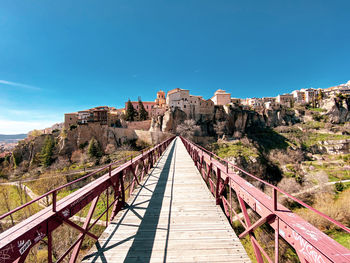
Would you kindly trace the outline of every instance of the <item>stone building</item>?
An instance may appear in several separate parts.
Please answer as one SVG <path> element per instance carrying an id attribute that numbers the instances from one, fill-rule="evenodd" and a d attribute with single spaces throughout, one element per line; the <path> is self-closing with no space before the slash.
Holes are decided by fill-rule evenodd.
<path id="1" fill-rule="evenodd" d="M 109 125 L 113 124 L 117 121 L 116 120 L 120 118 L 121 111 L 116 109 L 112 107 L 104 106 L 100 106 L 93 108 L 72 113 L 69 113 L 65 114 L 65 117 L 64 128 L 67 129 L 71 127 L 71 125 L 83 125 L 91 123 L 98 123 L 101 125 Z"/>
<path id="2" fill-rule="evenodd" d="M 215 105 L 226 105 L 231 103 L 231 94 L 226 92 L 225 90 L 218 89 L 214 94 L 214 96 L 210 99 L 213 101 Z"/>
<path id="3" fill-rule="evenodd" d="M 301 103 L 301 102 L 305 102 L 305 92 L 298 90 L 294 90 L 292 93 L 293 97 L 295 101 Z"/>
<path id="4" fill-rule="evenodd" d="M 168 92 L 166 100 L 167 105 L 169 109 L 174 110 L 177 108 L 185 112 L 189 116 L 193 116 L 197 114 L 205 114 L 212 113 L 214 108 L 214 102 L 210 100 L 205 100 L 200 96 L 190 95 L 188 90 L 180 89 L 179 87 Z"/>
<path id="5" fill-rule="evenodd" d="M 339 93 L 343 94 L 344 95 L 349 95 L 350 93 L 350 81 L 349 81 L 345 84 L 341 84 L 337 86 L 331 87 L 324 90 L 323 92 L 331 95 L 335 95 Z"/>
<path id="6" fill-rule="evenodd" d="M 254 107 L 259 107 L 263 106 L 263 99 L 261 98 L 248 98 L 246 101 L 246 105 Z"/>
<path id="7" fill-rule="evenodd" d="M 109 107 L 107 106 L 100 106 L 98 107 L 97 107 L 90 109 L 91 114 L 93 123 L 94 122 L 97 122 L 101 124 L 102 125 L 106 125 L 108 122 L 108 117 Z"/>
<path id="8" fill-rule="evenodd" d="M 86 124 L 91 121 L 92 121 L 91 111 L 89 110 L 81 110 L 83 111 L 78 111 L 77 115 L 78 120 L 78 124 Z"/>
<path id="9" fill-rule="evenodd" d="M 159 115 L 163 113 L 164 113 L 166 106 L 166 101 L 165 92 L 161 90 L 157 92 L 157 96 L 154 102 L 152 101 L 142 101 L 143 104 L 145 109 L 148 113 L 150 117 L 158 116 Z M 139 109 L 139 102 L 137 101 L 131 101 L 132 104 L 135 110 L 138 111 Z M 125 109 L 126 111 L 127 107 L 128 102 L 125 102 Z"/>
<path id="10" fill-rule="evenodd" d="M 165 92 L 161 90 L 157 92 L 157 97 L 155 101 L 156 105 L 157 105 L 161 107 L 165 106 L 166 102 L 166 99 Z"/>
<path id="11" fill-rule="evenodd" d="M 292 94 L 284 94 L 282 95 L 278 95 L 276 98 L 276 102 L 282 104 L 280 105 L 284 105 L 288 107 L 291 107 L 292 101 L 294 101 L 294 98 Z"/>
<path id="12" fill-rule="evenodd" d="M 76 112 L 72 112 L 74 113 L 68 113 L 64 114 L 64 127 L 65 129 L 69 129 L 71 125 L 76 125 L 78 122 L 78 113 Z"/>
<path id="13" fill-rule="evenodd" d="M 300 91 L 305 93 L 305 102 L 308 103 L 312 102 L 315 98 L 316 100 L 317 94 L 317 90 L 312 88 L 308 88 L 310 89 L 301 89 Z"/>
<path id="14" fill-rule="evenodd" d="M 270 102 L 276 102 L 276 97 L 266 97 L 262 98 L 263 103 Z"/>

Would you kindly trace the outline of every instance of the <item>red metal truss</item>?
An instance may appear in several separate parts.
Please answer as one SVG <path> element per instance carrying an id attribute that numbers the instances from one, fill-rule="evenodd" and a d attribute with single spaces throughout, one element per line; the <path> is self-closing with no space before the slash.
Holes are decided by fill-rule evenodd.
<path id="1" fill-rule="evenodd" d="M 108 165 L 94 172 L 74 181 L 53 190 L 1 216 L 0 220 L 44 198 L 52 197 L 52 205 L 44 209 L 0 234 L 0 263 L 17 262 L 24 262 L 31 248 L 43 239 L 47 237 L 48 251 L 48 262 L 52 262 L 52 248 L 55 244 L 52 243 L 52 232 L 61 225 L 65 224 L 80 231 L 78 238 L 70 247 L 56 262 L 60 262 L 70 254 L 70 262 L 76 262 L 84 237 L 87 235 L 95 239 L 99 238 L 90 232 L 92 228 L 100 219 L 103 215 L 107 214 L 107 225 L 108 223 L 108 210 L 113 207 L 111 219 L 121 210 L 125 203 L 125 190 L 131 192 L 135 186 L 153 166 L 155 162 L 161 155 L 174 138 L 172 137 L 123 164 L 119 161 Z M 57 192 L 62 189 L 104 171 L 108 172 L 73 193 L 58 201 L 56 200 Z M 68 219 L 77 213 L 90 203 L 91 205 L 85 222 L 82 227 Z M 106 193 L 107 199 L 107 209 L 92 222 L 92 217 L 98 201 L 102 194 Z M 114 193 L 114 199 L 110 204 L 108 201 L 108 196 L 111 189 Z M 117 165 L 121 165 L 114 169 Z"/>
<path id="2" fill-rule="evenodd" d="M 350 233 L 350 229 L 324 214 L 318 211 L 289 194 L 266 182 L 248 173 L 231 163 L 221 158 L 184 138 L 180 137 L 203 178 L 207 183 L 209 188 L 216 199 L 216 204 L 222 204 L 224 212 L 232 223 L 233 217 L 233 213 L 246 230 L 239 236 L 242 237 L 249 235 L 253 248 L 258 263 L 263 262 L 262 254 L 266 258 L 268 262 L 279 262 L 279 239 L 282 238 L 292 246 L 296 251 L 301 262 L 313 262 L 317 263 L 330 262 L 343 263 L 350 262 L 350 251 L 312 225 L 276 201 L 278 193 L 285 195 L 291 199 L 316 213 L 334 224 L 348 233 Z M 256 239 L 253 231 L 264 223 L 268 223 L 275 231 L 275 248 L 274 259 L 272 260 Z M 259 181 L 272 188 L 272 198 L 238 175 L 240 174 Z M 237 196 L 239 205 L 244 217 L 244 223 L 231 206 L 231 192 L 235 192 Z M 252 224 L 248 215 L 246 204 L 262 218 Z M 229 192 L 229 198 L 226 198 L 223 194 L 226 188 Z"/>

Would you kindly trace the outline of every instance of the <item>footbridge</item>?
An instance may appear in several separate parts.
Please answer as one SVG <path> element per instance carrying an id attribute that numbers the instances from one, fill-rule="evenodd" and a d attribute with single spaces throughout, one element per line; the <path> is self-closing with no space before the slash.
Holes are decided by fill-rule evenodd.
<path id="1" fill-rule="evenodd" d="M 7 222 L 21 211 L 45 198 L 51 201 L 51 205 L 4 231 L 0 235 L 0 263 L 15 262 L 30 262 L 30 251 L 34 249 L 47 251 L 47 262 L 233 262 L 252 262 L 240 241 L 246 237 L 253 251 L 251 257 L 258 262 L 283 262 L 281 252 L 281 241 L 294 251 L 300 262 L 334 262 L 341 263 L 350 262 L 350 250 L 345 248 L 278 202 L 278 196 L 284 196 L 305 207 L 350 235 L 350 229 L 292 196 L 233 165 L 184 138 L 177 137 L 169 139 L 150 149 L 145 150 L 141 155 L 110 164 L 92 173 L 53 190 L 12 211 L 0 216 L 1 222 Z M 53 237 L 63 224 L 79 232 L 65 250 L 55 253 L 55 247 L 61 240 Z M 271 242 L 261 242 L 254 232 L 263 226 L 268 227 L 274 236 Z M 59 192 L 78 184 L 83 186 L 69 195 L 62 197 Z M 104 222 L 107 227 L 99 237 L 92 229 Z M 95 240 L 93 248 L 87 251 L 84 242 L 89 238 Z M 254 180 L 266 186 L 264 192 L 250 184 Z M 86 218 L 83 222 L 73 221 L 77 213 Z M 241 224 L 236 235 L 232 227 L 233 222 Z"/>

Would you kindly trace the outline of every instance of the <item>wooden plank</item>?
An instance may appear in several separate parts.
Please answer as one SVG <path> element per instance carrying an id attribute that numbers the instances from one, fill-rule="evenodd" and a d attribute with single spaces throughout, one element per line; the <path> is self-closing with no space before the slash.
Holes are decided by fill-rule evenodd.
<path id="1" fill-rule="evenodd" d="M 215 206 L 215 199 L 207 188 L 180 139 L 175 139 L 165 152 L 144 182 L 134 190 L 128 202 L 128 206 L 118 214 L 99 239 L 97 248 L 91 250 L 83 262 L 213 262 L 250 262 L 248 257 L 242 245 L 219 206 Z"/>

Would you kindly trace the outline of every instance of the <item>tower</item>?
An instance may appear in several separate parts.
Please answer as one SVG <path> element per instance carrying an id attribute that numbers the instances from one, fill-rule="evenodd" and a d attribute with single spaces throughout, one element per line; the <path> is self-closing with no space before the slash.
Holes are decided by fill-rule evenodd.
<path id="1" fill-rule="evenodd" d="M 163 107 L 161 106 L 165 105 L 166 101 L 165 96 L 165 92 L 161 90 L 157 92 L 157 97 L 155 101 L 158 106 Z"/>

